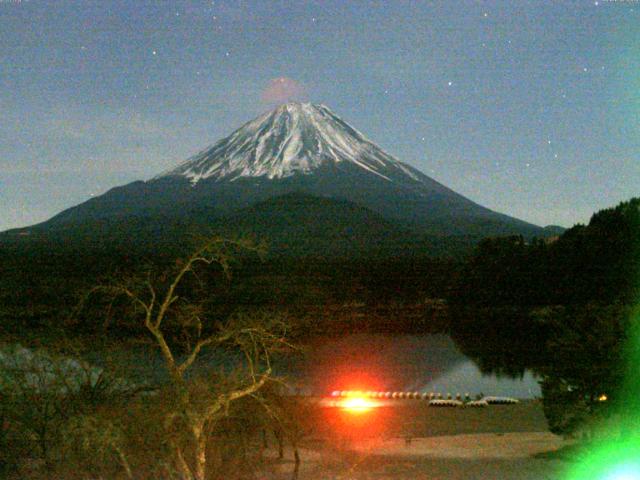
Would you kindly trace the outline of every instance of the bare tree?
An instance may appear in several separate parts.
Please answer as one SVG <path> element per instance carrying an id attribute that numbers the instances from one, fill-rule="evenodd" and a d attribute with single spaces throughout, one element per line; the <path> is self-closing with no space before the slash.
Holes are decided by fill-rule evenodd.
<path id="1" fill-rule="evenodd" d="M 284 394 L 276 389 L 267 387 L 263 390 L 262 395 L 258 398 L 266 414 L 266 427 L 272 431 L 277 443 L 279 459 L 283 459 L 285 442 L 289 443 L 293 453 L 294 463 L 293 480 L 297 479 L 301 461 L 299 450 L 299 446 L 304 437 L 313 431 L 314 410 L 318 408 L 316 402 L 302 402 Z M 267 448 L 266 430 L 264 430 L 264 447 Z"/>
<path id="2" fill-rule="evenodd" d="M 224 322 L 210 320 L 207 310 L 207 293 L 202 278 L 206 273 L 203 268 L 216 266 L 228 277 L 230 270 L 230 261 L 238 250 L 259 252 L 263 249 L 249 241 L 212 237 L 184 261 L 178 261 L 171 270 L 156 278 L 151 275 L 132 277 L 93 288 L 88 294 L 105 293 L 112 299 L 123 297 L 134 307 L 131 318 L 151 336 L 153 343 L 159 348 L 170 381 L 166 391 L 171 399 L 171 405 L 164 417 L 164 429 L 174 455 L 174 459 L 179 476 L 185 480 L 204 480 L 207 476 L 207 451 L 209 434 L 219 421 L 226 416 L 232 403 L 244 398 L 253 396 L 273 379 L 271 359 L 273 353 L 287 346 L 287 323 L 273 314 L 262 312 L 255 313 L 238 312 Z M 196 366 L 205 349 L 218 349 L 224 346 L 232 347 L 231 355 L 240 355 L 239 367 L 232 371 L 224 369 L 216 374 L 198 375 Z M 200 298 L 194 298 L 194 291 L 201 293 Z"/>

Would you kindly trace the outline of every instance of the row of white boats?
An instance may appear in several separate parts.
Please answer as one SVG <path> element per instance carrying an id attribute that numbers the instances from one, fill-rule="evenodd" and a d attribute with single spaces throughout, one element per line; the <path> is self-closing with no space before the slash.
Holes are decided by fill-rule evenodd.
<path id="1" fill-rule="evenodd" d="M 462 395 L 458 393 L 454 396 L 450 394 L 443 395 L 442 393 L 432 392 L 376 391 L 333 391 L 330 397 L 346 399 L 347 398 L 375 399 L 384 400 L 419 400 L 428 401 L 430 406 L 453 406 L 484 407 L 490 405 L 499 405 L 518 404 L 519 400 L 511 397 L 499 396 L 482 396 L 472 400 L 469 394 Z"/>

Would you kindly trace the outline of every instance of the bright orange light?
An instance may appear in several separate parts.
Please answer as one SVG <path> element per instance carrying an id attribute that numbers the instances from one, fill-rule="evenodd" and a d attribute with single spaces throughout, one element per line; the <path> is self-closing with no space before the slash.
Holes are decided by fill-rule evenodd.
<path id="1" fill-rule="evenodd" d="M 350 396 L 343 401 L 339 404 L 340 408 L 351 413 L 359 414 L 360 413 L 365 413 L 378 406 L 376 402 L 373 402 L 365 398 L 358 396 Z"/>

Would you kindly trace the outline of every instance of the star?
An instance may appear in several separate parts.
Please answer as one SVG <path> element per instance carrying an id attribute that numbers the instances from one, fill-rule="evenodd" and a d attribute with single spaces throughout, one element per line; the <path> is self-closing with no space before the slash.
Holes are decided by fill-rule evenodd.
<path id="1" fill-rule="evenodd" d="M 315 23 L 316 22 L 316 18 L 314 17 L 312 17 L 312 22 Z"/>
<path id="2" fill-rule="evenodd" d="M 547 140 L 547 142 L 550 146 L 551 142 L 552 144 L 551 140 Z"/>
<path id="3" fill-rule="evenodd" d="M 530 163 L 527 163 L 525 164 L 528 169 L 530 167 Z"/>
<path id="4" fill-rule="evenodd" d="M 449 81 L 448 84 L 448 86 L 452 86 L 453 82 L 451 81 Z"/>
<path id="5" fill-rule="evenodd" d="M 584 72 L 587 72 L 588 70 L 587 66 L 586 68 L 585 66 L 583 69 Z"/>
<path id="6" fill-rule="evenodd" d="M 556 158 L 558 158 L 558 154 L 556 154 L 558 153 L 554 154 L 554 158 L 558 159 Z"/>
<path id="7" fill-rule="evenodd" d="M 228 50 L 226 53 L 225 51 L 225 56 L 228 57 L 230 56 L 230 52 Z"/>
<path id="8" fill-rule="evenodd" d="M 488 13 L 486 12 L 485 11 L 483 15 L 485 18 L 488 17 Z"/>
<path id="9" fill-rule="evenodd" d="M 152 55 L 155 55 L 153 56 L 157 55 L 157 51 L 155 50 L 153 50 L 152 53 Z"/>

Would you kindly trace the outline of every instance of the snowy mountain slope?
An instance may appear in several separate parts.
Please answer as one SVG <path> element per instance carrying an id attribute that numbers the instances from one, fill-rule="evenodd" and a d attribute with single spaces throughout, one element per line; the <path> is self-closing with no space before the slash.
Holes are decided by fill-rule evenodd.
<path id="1" fill-rule="evenodd" d="M 393 177 L 403 176 L 408 180 L 421 182 L 418 172 L 400 162 L 369 141 L 359 132 L 339 118 L 324 105 L 287 103 L 247 123 L 227 137 L 189 159 L 178 167 L 155 177 L 184 176 L 194 184 L 208 178 L 233 181 L 242 177 L 264 177 L 270 179 L 279 179 L 291 176 L 296 173 L 309 174 L 323 165 L 349 163 L 389 181 L 393 181 Z"/>

